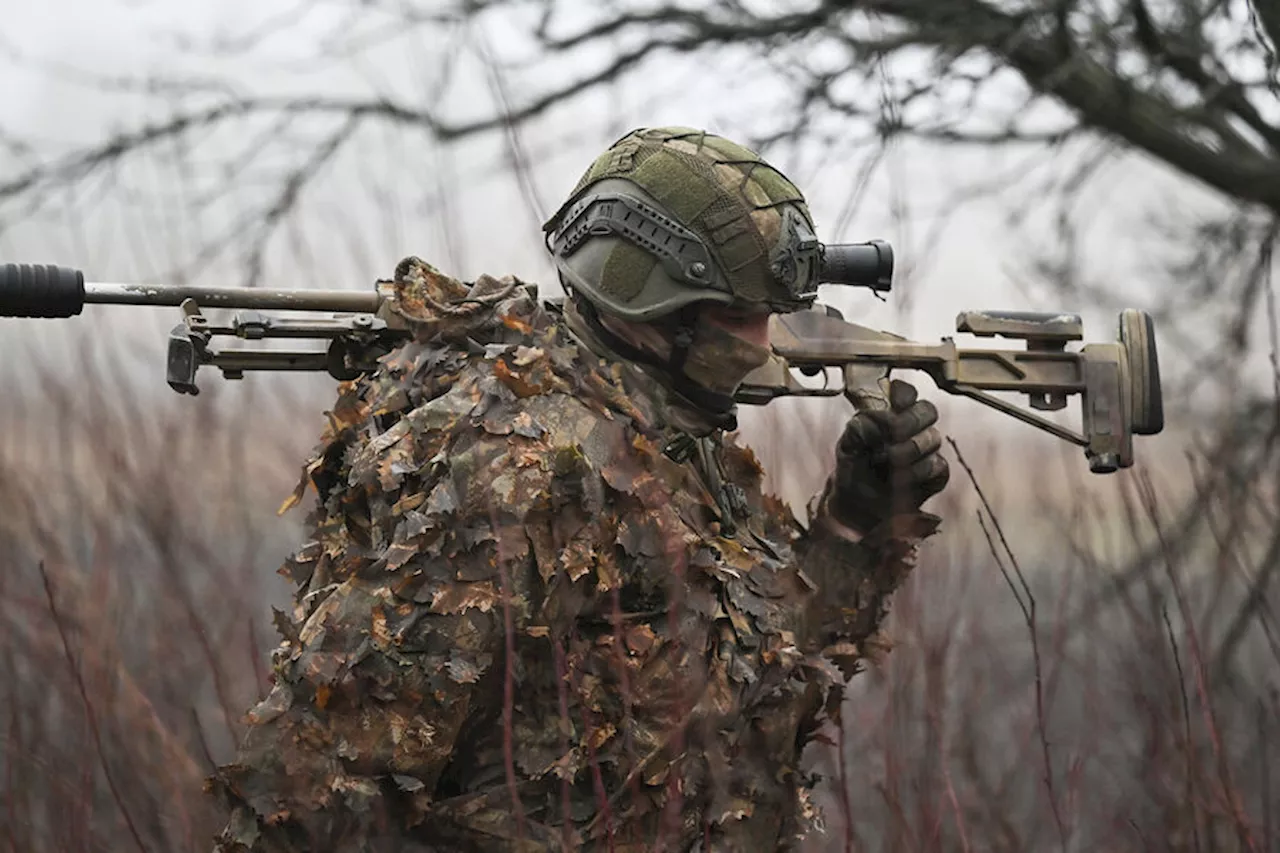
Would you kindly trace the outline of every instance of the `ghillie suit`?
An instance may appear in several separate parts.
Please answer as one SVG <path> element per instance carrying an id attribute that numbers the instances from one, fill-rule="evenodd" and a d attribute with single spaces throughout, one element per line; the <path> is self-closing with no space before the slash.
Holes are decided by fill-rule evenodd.
<path id="1" fill-rule="evenodd" d="M 876 649 L 888 598 L 909 572 L 914 546 L 937 525 L 934 516 L 910 513 L 856 541 L 819 529 L 806 532 L 779 500 L 761 492 L 762 472 L 753 455 L 718 428 L 696 437 L 672 421 L 671 391 L 640 366 L 597 356 L 570 332 L 565 315 L 516 280 L 482 277 L 468 288 L 412 258 L 396 270 L 397 304 L 416 332 L 413 341 L 388 356 L 376 374 L 343 386 L 324 437 L 293 500 L 313 483 L 321 503 L 310 519 L 311 539 L 280 570 L 298 584 L 293 615 L 276 616 L 284 641 L 275 654 L 273 691 L 248 716 L 249 729 L 235 763 L 220 768 L 210 785 L 232 814 L 217 851 L 772 851 L 798 848 L 821 824 L 800 755 L 825 720 L 838 721 L 842 685 Z"/>
<path id="2" fill-rule="evenodd" d="M 695 442 L 688 460 L 676 463 L 662 449 L 680 438 L 662 421 L 655 384 L 635 368 L 603 362 L 573 342 L 558 319 L 518 286 L 507 299 L 465 321 L 430 322 L 369 381 L 344 385 L 323 443 L 306 469 L 323 502 L 310 519 L 312 537 L 282 569 L 298 586 L 294 615 L 277 617 L 284 640 L 274 659 L 275 687 L 249 715 L 249 732 L 236 763 L 222 769 L 214 786 L 236 809 L 219 849 L 264 851 L 677 850 L 777 850 L 803 835 L 815 814 L 798 758 L 823 717 L 837 715 L 842 682 L 874 645 L 888 596 L 908 573 L 911 540 L 850 544 L 833 537 L 801 539 L 802 529 L 779 500 L 760 492 L 761 470 L 749 450 L 710 438 Z M 504 287 L 484 277 L 470 291 L 475 298 Z"/>

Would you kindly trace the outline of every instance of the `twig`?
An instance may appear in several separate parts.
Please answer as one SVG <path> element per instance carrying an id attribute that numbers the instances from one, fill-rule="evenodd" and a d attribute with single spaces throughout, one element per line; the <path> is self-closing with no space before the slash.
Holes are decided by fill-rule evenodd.
<path id="1" fill-rule="evenodd" d="M 16 835 L 18 826 L 17 807 L 19 796 L 17 787 L 14 783 L 16 774 L 19 737 L 19 727 L 18 704 L 13 702 L 10 709 L 6 738 L 6 752 L 8 757 L 6 761 L 6 795 L 4 799 L 7 804 L 8 820 L 7 834 L 11 853 L 18 853 L 19 847 Z"/>
<path id="2" fill-rule="evenodd" d="M 217 764 L 213 757 L 206 738 L 203 726 L 200 719 L 198 711 L 194 705 L 190 708 L 193 726 L 203 756 L 211 772 L 217 770 Z"/>
<path id="3" fill-rule="evenodd" d="M 1265 241 L 1260 253 L 1261 273 L 1267 308 L 1270 345 L 1269 359 L 1273 372 L 1273 385 L 1276 401 L 1277 412 L 1280 413 L 1280 315 L 1277 304 L 1273 279 L 1273 248 L 1274 236 L 1280 229 L 1280 220 L 1272 228 L 1272 238 Z"/>
<path id="4" fill-rule="evenodd" d="M 996 549 L 994 540 L 990 531 L 987 526 L 983 515 L 979 511 L 977 518 L 998 568 L 1003 576 L 1021 610 L 1026 620 L 1030 620 L 1032 616 L 1019 591 L 1015 585 L 1005 566 L 1004 561 Z"/>
<path id="5" fill-rule="evenodd" d="M 501 553 L 497 559 L 502 597 L 504 636 L 504 663 L 502 716 L 503 722 L 503 752 L 506 781 L 516 825 L 517 844 L 522 847 L 525 843 L 526 817 L 519 790 L 514 761 L 514 705 L 516 657 L 514 616 L 511 605 L 513 591 L 508 569 L 508 558 Z M 496 528 L 498 521 L 495 511 L 492 521 Z"/>
<path id="6" fill-rule="evenodd" d="M 1242 843 L 1252 852 L 1258 849 L 1231 776 L 1209 691 L 1203 653 L 1184 590 L 1173 568 L 1173 553 L 1165 550 L 1165 568 L 1185 625 L 1191 650 L 1197 689 L 1219 772 L 1223 796 L 1226 800 Z M 1162 544 L 1165 540 L 1163 526 L 1160 522 L 1158 500 L 1149 476 L 1143 471 L 1137 474 L 1137 492 Z"/>
<path id="7" fill-rule="evenodd" d="M 1192 770 L 1195 749 L 1192 740 L 1188 695 L 1186 689 L 1185 679 L 1178 648 L 1166 607 L 1162 606 L 1161 611 L 1177 673 L 1183 715 L 1186 763 L 1186 777 L 1185 795 L 1186 805 L 1192 809 L 1191 817 L 1194 842 L 1196 851 L 1202 850 L 1199 830 L 1199 810 L 1193 788 L 1194 775 Z"/>
<path id="8" fill-rule="evenodd" d="M 1144 850 L 1152 850 L 1150 842 L 1135 821 L 1131 818 L 1126 818 L 1126 822 L 1138 836 L 1142 842 Z"/>
<path id="9" fill-rule="evenodd" d="M 1002 563 L 980 513 L 978 518 L 995 558 L 1023 613 L 1031 640 L 1033 656 L 1037 723 L 1044 768 L 1044 779 L 1061 848 L 1065 852 L 1067 845 L 1065 828 L 1060 811 L 1054 782 L 1044 703 L 1042 664 L 1039 643 L 1036 607 L 1036 601 L 1018 561 L 1010 546 L 999 522 L 973 471 L 954 439 L 948 436 L 948 440 L 974 488 L 993 525 L 1027 599 L 1024 604 Z"/>
<path id="10" fill-rule="evenodd" d="M 852 806 L 849 789 L 849 782 L 847 764 L 847 735 L 845 726 L 841 723 L 836 726 L 837 738 L 837 773 L 839 788 L 839 804 L 844 826 L 843 853 L 854 853 Z"/>
<path id="11" fill-rule="evenodd" d="M 1259 750 L 1262 765 L 1261 772 L 1261 786 L 1260 798 L 1262 803 L 1263 817 L 1263 844 L 1265 850 L 1274 849 L 1272 843 L 1273 831 L 1273 811 L 1271 807 L 1271 773 L 1267 719 L 1267 709 L 1264 701 L 1259 699 L 1257 705 L 1257 724 L 1259 736 Z"/>
<path id="12" fill-rule="evenodd" d="M 569 709 L 569 667 L 562 636 L 558 633 L 550 637 L 556 674 L 558 708 L 560 715 L 560 746 L 562 755 L 569 756 L 573 753 L 569 735 L 573 727 Z M 573 825 L 570 775 L 566 773 L 561 776 L 561 798 L 562 842 L 566 850 L 573 849 Z M 591 710 L 584 707 L 584 720 Z"/>
<path id="13" fill-rule="evenodd" d="M 263 668 L 261 659 L 262 651 L 257 634 L 256 621 L 252 615 L 247 618 L 249 647 L 249 655 L 255 678 L 255 700 L 261 700 L 270 689 L 270 683 L 267 675 Z"/>
<path id="14" fill-rule="evenodd" d="M 527 210 L 533 219 L 535 232 L 540 229 L 547 216 L 546 206 L 540 196 L 530 166 L 529 159 L 522 140 L 519 123 L 512 118 L 513 112 L 502 68 L 492 55 L 484 29 L 478 27 L 476 36 L 480 55 L 485 65 L 490 89 L 500 108 L 504 137 L 508 151 L 509 166 L 515 175 L 525 202 Z"/>
<path id="15" fill-rule="evenodd" d="M 968 838 L 965 822 L 954 787 L 948 761 L 944 755 L 943 764 L 943 771 L 946 790 L 955 818 L 957 830 L 960 836 L 961 848 L 964 853 L 970 853 L 971 848 Z"/>
<path id="16" fill-rule="evenodd" d="M 265 262 L 265 255 L 268 244 L 284 220 L 296 206 L 302 193 L 360 127 L 361 119 L 357 113 L 349 114 L 338 128 L 315 146 L 308 157 L 286 173 L 270 206 L 259 214 L 256 232 L 251 240 L 246 261 L 246 285 L 253 288 L 260 283 Z"/>
<path id="17" fill-rule="evenodd" d="M 209 667 L 210 675 L 228 734 L 233 743 L 239 739 L 236 724 L 238 715 L 233 712 L 233 707 L 225 681 L 225 674 L 209 637 L 205 621 L 181 578 L 175 577 L 171 590 L 184 611 L 187 623 L 195 638 Z M 154 538 L 166 555 L 173 553 L 169 542 L 165 540 L 162 532 Z M 154 528 L 158 533 L 170 529 L 167 524 L 161 524 Z"/>
<path id="18" fill-rule="evenodd" d="M 114 800 L 124 819 L 137 848 L 144 853 L 146 849 L 130 814 L 126 807 L 107 760 L 95 714 L 82 674 L 75 662 L 66 633 L 63 621 L 57 609 L 50 578 L 42 560 L 39 567 L 49 609 L 59 636 L 68 666 L 73 675 L 84 706 L 95 745 L 106 779 Z"/>

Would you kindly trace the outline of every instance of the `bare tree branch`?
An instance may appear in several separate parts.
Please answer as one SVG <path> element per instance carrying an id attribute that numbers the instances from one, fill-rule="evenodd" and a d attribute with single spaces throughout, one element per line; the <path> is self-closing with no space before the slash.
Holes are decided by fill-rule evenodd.
<path id="1" fill-rule="evenodd" d="M 947 0 L 927 5 L 915 0 L 871 0 L 863 6 L 922 25 L 920 32 L 932 47 L 964 51 L 986 46 L 1019 72 L 1032 88 L 1064 101 L 1089 127 L 1113 134 L 1232 197 L 1263 204 L 1280 212 L 1280 156 L 1270 158 L 1232 146 L 1232 152 L 1222 152 L 1218 146 L 1230 143 L 1218 133 L 1215 142 L 1199 141 L 1194 130 L 1213 130 L 1189 112 L 1175 106 L 1166 97 L 1139 88 L 1109 70 L 1075 43 L 1065 47 L 1057 35 L 1037 35 L 1047 26 L 1045 17 L 1005 14 L 983 0 Z M 939 21 L 955 20 L 962 11 L 964 23 L 946 31 L 946 40 L 937 37 Z"/>
<path id="2" fill-rule="evenodd" d="M 248 265 L 248 286 L 255 286 L 260 282 L 263 271 L 264 251 L 273 234 L 295 206 L 303 189 L 333 157 L 340 147 L 352 136 L 359 126 L 359 117 L 353 113 L 347 117 L 340 127 L 319 145 L 308 158 L 287 174 L 281 190 L 272 203 L 259 218 L 257 229 L 249 250 Z"/>

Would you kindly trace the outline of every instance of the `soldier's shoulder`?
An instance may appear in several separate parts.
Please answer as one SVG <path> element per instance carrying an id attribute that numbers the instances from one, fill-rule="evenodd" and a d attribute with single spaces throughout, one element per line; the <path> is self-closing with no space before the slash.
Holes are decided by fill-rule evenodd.
<path id="1" fill-rule="evenodd" d="M 469 316 L 455 318 L 428 311 L 429 321 L 415 329 L 414 341 L 386 358 L 375 382 L 403 387 L 410 403 L 415 403 L 431 427 L 437 422 L 427 412 L 466 406 L 470 426 L 487 434 L 534 438 L 549 433 L 553 446 L 582 440 L 581 430 L 603 423 L 624 424 L 643 434 L 657 428 L 654 407 L 640 405 L 634 384 L 625 382 L 623 365 L 602 360 L 575 341 L 565 321 L 559 300 L 541 295 L 537 286 L 511 277 L 497 279 L 482 275 L 469 289 L 460 304 L 463 308 L 480 307 Z"/>
<path id="2" fill-rule="evenodd" d="M 599 359 L 573 340 L 554 301 L 540 297 L 537 288 L 516 279 L 482 276 L 463 290 L 427 292 L 406 288 L 397 293 L 397 308 L 413 337 L 381 359 L 378 371 L 342 386 L 324 440 L 308 467 L 311 475 L 340 490 L 363 489 L 399 499 L 424 485 L 440 486 L 439 500 L 461 508 L 483 498 L 483 503 L 504 503 L 518 513 L 532 505 L 537 490 L 549 488 L 549 479 L 578 464 L 600 471 L 652 444 L 657 433 L 653 408 L 638 404 L 634 388 L 625 383 L 622 367 Z"/>

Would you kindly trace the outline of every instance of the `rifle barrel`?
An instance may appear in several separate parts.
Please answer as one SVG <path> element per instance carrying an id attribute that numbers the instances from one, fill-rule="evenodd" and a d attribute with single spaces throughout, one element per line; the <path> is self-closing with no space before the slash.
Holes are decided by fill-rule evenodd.
<path id="1" fill-rule="evenodd" d="M 380 298 L 376 292 L 337 290 L 275 290 L 251 288 L 223 288 L 177 285 L 157 285 L 122 283 L 86 282 L 84 298 L 85 303 L 179 306 L 188 298 L 193 300 L 202 308 L 223 308 L 370 313 L 377 312 Z"/>
<path id="2" fill-rule="evenodd" d="M 277 310 L 297 310 L 342 313 L 377 313 L 382 296 L 376 291 L 318 290 L 274 290 L 251 288 L 223 288 L 180 285 L 86 282 L 81 270 L 51 265 L 0 264 L 0 317 L 71 317 L 79 314 L 85 303 L 164 306 L 179 306 L 189 298 L 202 308 L 227 308 Z"/>

